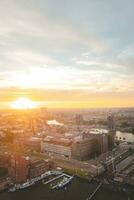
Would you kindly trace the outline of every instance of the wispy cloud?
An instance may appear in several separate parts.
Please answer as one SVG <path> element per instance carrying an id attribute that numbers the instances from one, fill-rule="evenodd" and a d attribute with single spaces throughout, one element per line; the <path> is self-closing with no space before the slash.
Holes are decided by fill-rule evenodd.
<path id="1" fill-rule="evenodd" d="M 100 93 L 119 92 L 125 95 L 129 92 L 133 92 L 134 78 L 134 42 L 133 35 L 134 31 L 133 20 L 134 15 L 133 10 L 134 2 L 130 0 L 126 2 L 112 0 L 110 2 L 105 0 L 101 1 L 73 0 L 59 0 L 55 1 L 49 0 L 29 0 L 1 0 L 0 5 L 0 88 L 11 87 L 30 88 L 62 90 L 81 90 L 89 92 Z"/>

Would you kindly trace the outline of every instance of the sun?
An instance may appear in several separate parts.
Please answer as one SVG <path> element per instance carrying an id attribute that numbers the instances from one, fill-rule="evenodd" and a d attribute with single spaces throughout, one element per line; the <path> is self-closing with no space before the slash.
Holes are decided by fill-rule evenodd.
<path id="1" fill-rule="evenodd" d="M 12 102 L 11 102 L 10 106 L 12 107 L 10 108 L 17 109 L 32 109 L 37 107 L 37 103 L 33 101 L 26 97 L 21 97 L 16 100 Z"/>

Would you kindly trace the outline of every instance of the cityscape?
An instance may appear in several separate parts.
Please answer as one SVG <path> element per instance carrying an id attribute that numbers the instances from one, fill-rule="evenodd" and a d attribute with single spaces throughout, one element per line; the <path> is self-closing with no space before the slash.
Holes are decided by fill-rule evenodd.
<path id="1" fill-rule="evenodd" d="M 41 184 L 53 191 L 61 181 L 65 181 L 70 180 L 70 184 L 65 185 L 65 187 L 61 187 L 61 190 L 65 190 L 67 195 L 68 187 L 72 187 L 75 182 L 83 180 L 89 187 L 83 196 L 83 199 L 94 199 L 98 190 L 104 190 L 112 192 L 118 197 L 118 194 L 131 198 L 131 194 L 133 197 L 134 179 L 134 109 L 130 108 L 126 109 L 92 109 L 72 110 L 54 109 L 50 110 L 44 107 L 40 108 L 1 110 L 0 121 L 0 169 L 1 173 L 0 186 L 1 191 L 8 191 L 8 194 L 16 193 L 21 196 L 21 192 L 33 187 L 35 188 L 37 184 Z M 90 185 L 94 185 L 93 189 L 90 192 Z M 75 198 L 75 194 L 72 194 L 72 198 Z M 0 194 L 4 197 L 5 192 Z M 57 192 L 61 192 L 59 188 Z"/>
<path id="2" fill-rule="evenodd" d="M 133 36 L 134 30 L 133 22 L 134 16 L 133 8 L 134 4 L 132 0 L 124 1 L 88 0 L 0 0 L 0 7 L 0 200 L 89 200 L 134 200 L 134 40 Z"/>

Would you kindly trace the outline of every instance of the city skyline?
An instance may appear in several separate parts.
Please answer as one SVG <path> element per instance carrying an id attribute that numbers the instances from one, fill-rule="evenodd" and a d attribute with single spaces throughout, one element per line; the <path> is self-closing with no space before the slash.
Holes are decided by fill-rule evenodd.
<path id="1" fill-rule="evenodd" d="M 41 104 L 50 108 L 78 108 L 101 107 L 134 107 L 134 101 L 134 46 L 133 31 L 134 33 L 133 19 L 134 15 L 133 10 L 133 0 L 125 1 L 105 1 L 77 0 L 72 1 L 68 0 L 60 0 L 56 1 L 48 0 L 32 0 L 28 1 L 24 0 L 2 0 L 0 3 L 0 94 L 0 108 L 8 107 L 9 102 L 14 101 L 21 97 L 27 97 Z"/>

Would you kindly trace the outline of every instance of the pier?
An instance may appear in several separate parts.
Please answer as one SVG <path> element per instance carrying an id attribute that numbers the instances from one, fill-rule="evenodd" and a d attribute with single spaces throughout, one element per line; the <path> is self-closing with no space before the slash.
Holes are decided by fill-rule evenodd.
<path id="1" fill-rule="evenodd" d="M 94 191 L 90 194 L 88 196 L 86 199 L 87 200 L 91 200 L 96 193 L 102 185 L 102 183 L 99 183 L 99 184 Z"/>
<path id="2" fill-rule="evenodd" d="M 50 183 L 66 175 L 64 174 L 62 174 L 54 178 L 52 178 L 52 179 L 42 183 L 44 184 L 45 184 L 45 185 Z"/>
<path id="3" fill-rule="evenodd" d="M 53 178 L 45 182 L 43 180 L 43 184 L 47 185 L 48 184 L 60 178 L 66 176 L 64 177 L 70 178 L 71 176 L 65 173 L 64 173 L 60 174 L 60 175 Z"/>

